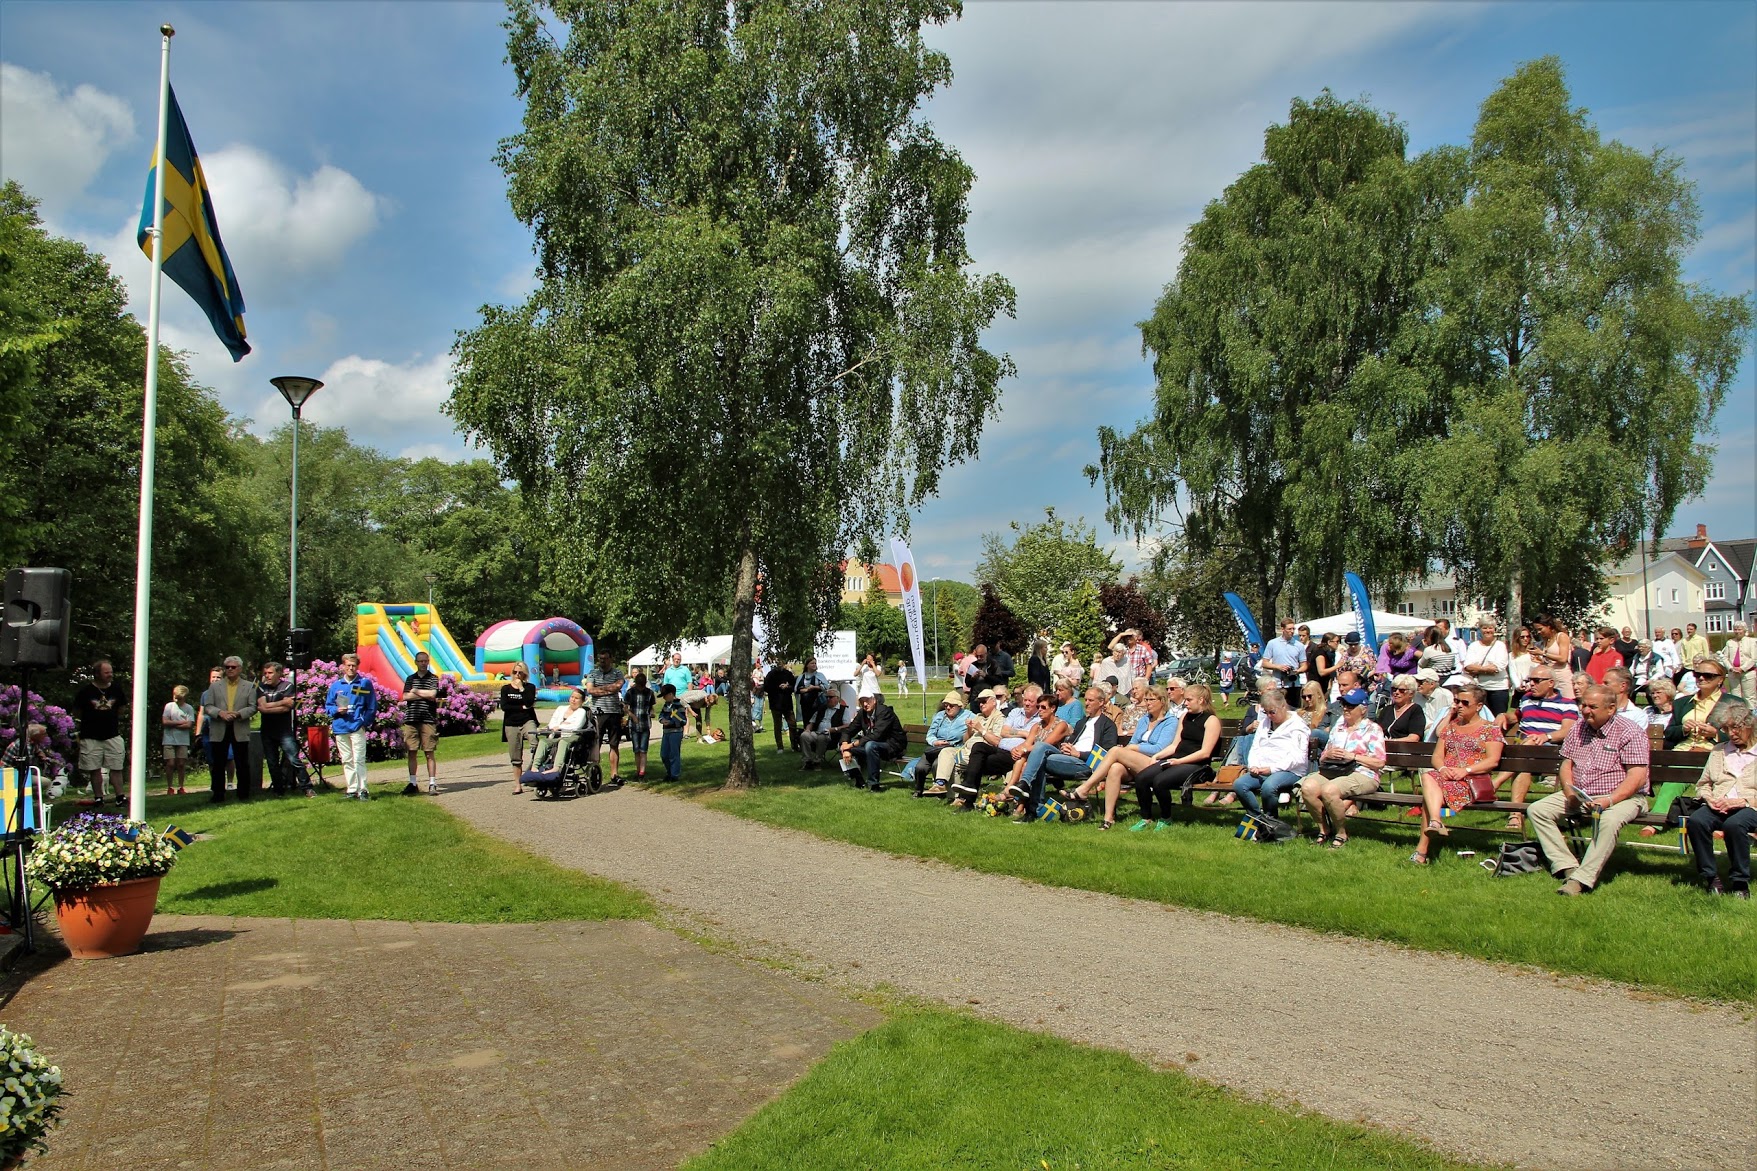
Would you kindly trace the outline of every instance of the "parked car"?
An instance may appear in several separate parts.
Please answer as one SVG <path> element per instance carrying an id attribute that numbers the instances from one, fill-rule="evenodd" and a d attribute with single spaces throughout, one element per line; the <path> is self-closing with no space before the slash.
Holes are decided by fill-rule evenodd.
<path id="1" fill-rule="evenodd" d="M 1174 676 L 1181 678 L 1188 684 L 1199 683 L 1214 686 L 1217 681 L 1217 672 L 1213 660 L 1202 656 L 1185 656 L 1162 661 L 1153 673 L 1152 678 L 1155 683 L 1161 683 Z"/>

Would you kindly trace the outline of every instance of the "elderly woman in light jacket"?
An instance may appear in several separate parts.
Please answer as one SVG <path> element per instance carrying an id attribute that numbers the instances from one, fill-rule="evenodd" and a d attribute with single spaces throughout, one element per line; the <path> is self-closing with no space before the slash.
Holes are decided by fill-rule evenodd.
<path id="1" fill-rule="evenodd" d="M 1757 829 L 1757 714 L 1741 703 L 1723 721 L 1727 740 L 1711 749 L 1696 791 L 1703 803 L 1686 818 L 1686 831 L 1702 882 L 1709 893 L 1728 893 L 1749 900 L 1751 836 Z M 1723 886 L 1718 874 L 1713 835 L 1722 833 L 1728 857 L 1729 876 Z"/>

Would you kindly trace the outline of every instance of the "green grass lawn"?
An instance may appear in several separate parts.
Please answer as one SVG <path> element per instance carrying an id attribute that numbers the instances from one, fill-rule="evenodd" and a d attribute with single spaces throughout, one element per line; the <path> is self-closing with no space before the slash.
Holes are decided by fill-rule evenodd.
<path id="1" fill-rule="evenodd" d="M 373 802 L 349 801 L 339 796 L 262 798 L 248 804 L 209 805 L 206 795 L 149 800 L 149 820 L 161 830 L 169 821 L 205 837 L 188 846 L 162 885 L 157 910 L 168 913 L 315 918 L 382 919 L 466 923 L 643 918 L 653 910 L 646 897 L 620 885 L 563 868 L 475 830 L 422 798 L 400 798 L 386 785 Z M 56 811 L 57 822 L 76 811 L 67 807 Z"/>
<path id="2" fill-rule="evenodd" d="M 977 814 L 952 814 L 937 800 L 913 800 L 895 784 L 879 796 L 852 790 L 828 773 L 800 774 L 796 755 L 777 756 L 767 734 L 757 742 L 763 786 L 751 792 L 721 791 L 727 750 L 686 744 L 684 784 L 659 788 L 693 795 L 728 813 L 898 854 L 935 858 L 977 870 L 1447 952 L 1625 981 L 1668 993 L 1728 1000 L 1757 999 L 1757 917 L 1751 903 L 1705 897 L 1691 882 L 1691 865 L 1676 852 L 1624 847 L 1616 854 L 1601 889 L 1584 899 L 1559 899 L 1547 874 L 1497 880 L 1475 864 L 1507 838 L 1458 832 L 1452 846 L 1480 851 L 1476 859 L 1460 859 L 1448 848 L 1430 868 L 1406 863 L 1416 837 L 1414 826 L 1356 819 L 1346 850 L 1324 850 L 1307 841 L 1268 846 L 1234 838 L 1238 813 L 1196 809 L 1161 833 L 1099 831 L 1094 823 L 1017 825 Z M 1491 815 L 1465 814 L 1458 825 L 1498 823 Z"/>
<path id="3" fill-rule="evenodd" d="M 703 1155 L 685 1165 L 688 1171 L 855 1168 L 1095 1169 L 1100 1168 L 1450 1168 L 1464 1166 L 1386 1132 L 1259 1104 L 1175 1072 L 1158 1072 L 1131 1058 L 944 1011 L 908 1012 L 836 1048 L 797 1085 Z"/>

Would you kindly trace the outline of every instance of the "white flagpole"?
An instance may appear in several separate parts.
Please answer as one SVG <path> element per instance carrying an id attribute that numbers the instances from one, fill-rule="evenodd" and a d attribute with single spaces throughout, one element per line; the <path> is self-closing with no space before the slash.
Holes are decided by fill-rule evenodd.
<path id="1" fill-rule="evenodd" d="M 163 220 L 169 93 L 169 49 L 174 30 L 169 24 L 161 26 L 161 72 L 157 143 L 155 151 L 151 275 L 149 290 L 149 322 L 144 395 L 131 712 L 130 777 L 129 817 L 136 821 L 145 821 L 146 778 L 145 769 L 149 721 L 148 682 L 150 599 L 156 445 L 156 406 L 158 383 L 161 273 L 163 260 Z"/>

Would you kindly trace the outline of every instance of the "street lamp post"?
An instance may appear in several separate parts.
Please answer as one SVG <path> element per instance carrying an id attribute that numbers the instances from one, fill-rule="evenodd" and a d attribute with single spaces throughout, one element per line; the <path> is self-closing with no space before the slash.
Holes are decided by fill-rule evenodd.
<path id="1" fill-rule="evenodd" d="M 431 612 L 433 604 L 433 587 L 437 579 L 435 574 L 431 573 L 424 574 L 424 579 L 427 585 L 427 603 Z"/>
<path id="2" fill-rule="evenodd" d="M 299 376 L 280 376 L 270 380 L 290 405 L 293 412 L 289 565 L 289 632 L 297 628 L 297 559 L 298 447 L 303 404 L 324 384 L 320 380 Z"/>
<path id="3" fill-rule="evenodd" d="M 941 579 L 937 578 L 930 579 L 934 587 L 933 594 L 934 626 L 934 666 L 941 666 L 938 624 L 937 619 L 937 606 L 938 584 Z M 926 687 L 925 679 L 922 686 Z"/>

